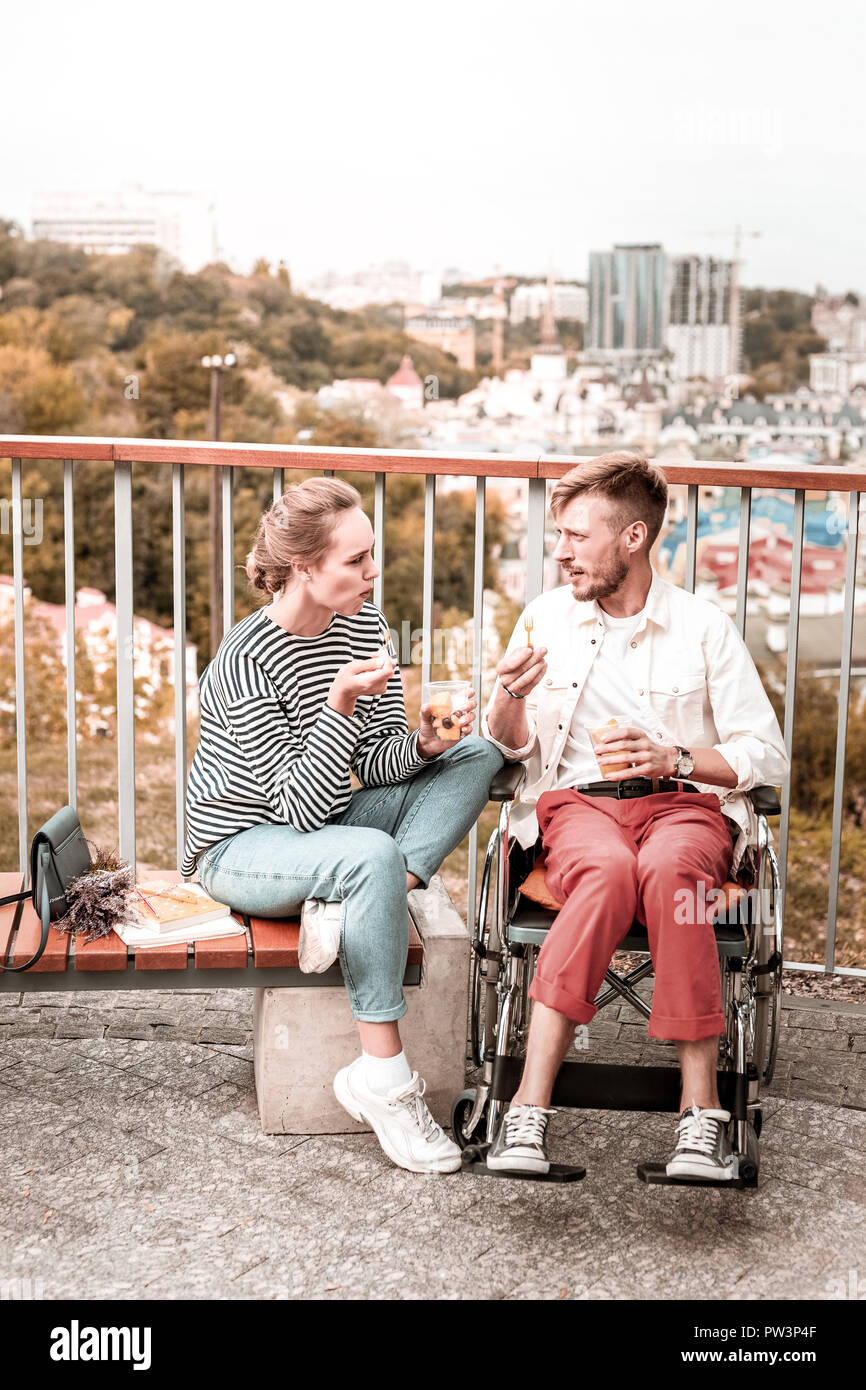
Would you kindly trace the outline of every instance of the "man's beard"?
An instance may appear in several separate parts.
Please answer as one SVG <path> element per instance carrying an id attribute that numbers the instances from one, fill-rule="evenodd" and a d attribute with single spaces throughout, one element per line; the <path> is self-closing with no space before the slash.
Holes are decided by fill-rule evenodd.
<path id="1" fill-rule="evenodd" d="M 628 575 L 629 567 L 621 557 L 615 555 L 592 580 L 584 574 L 573 576 L 569 566 L 568 577 L 571 584 L 574 598 L 579 601 L 588 601 L 602 599 L 611 595 L 619 588 Z"/>

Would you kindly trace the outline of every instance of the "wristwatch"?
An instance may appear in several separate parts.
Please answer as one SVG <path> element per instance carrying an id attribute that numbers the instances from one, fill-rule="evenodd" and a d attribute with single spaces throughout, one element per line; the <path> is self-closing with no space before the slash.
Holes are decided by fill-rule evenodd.
<path id="1" fill-rule="evenodd" d="M 694 759 L 689 750 L 682 747 L 677 746 L 677 750 L 678 756 L 676 761 L 673 777 L 679 780 L 687 778 L 694 772 Z"/>

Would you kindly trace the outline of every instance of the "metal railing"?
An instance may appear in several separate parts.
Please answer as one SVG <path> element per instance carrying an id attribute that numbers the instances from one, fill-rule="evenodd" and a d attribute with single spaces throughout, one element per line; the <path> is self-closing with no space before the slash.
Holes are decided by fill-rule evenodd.
<path id="1" fill-rule="evenodd" d="M 414 474 L 425 478 L 422 618 L 424 634 L 432 634 L 435 566 L 436 476 L 462 476 L 476 479 L 473 581 L 473 684 L 481 696 L 481 636 L 484 620 L 484 536 L 487 479 L 525 479 L 528 486 L 525 594 L 527 602 L 542 592 L 547 484 L 582 460 L 564 456 L 447 455 L 389 450 L 196 443 L 154 440 L 0 436 L 0 457 L 11 458 L 16 710 L 24 709 L 24 633 L 22 467 L 25 459 L 63 460 L 67 711 L 68 800 L 77 805 L 77 746 L 75 704 L 73 461 L 112 461 L 114 468 L 117 688 L 118 845 L 120 854 L 135 867 L 136 843 L 133 670 L 132 465 L 172 464 L 172 517 L 174 640 L 175 684 L 176 846 L 178 867 L 183 856 L 185 836 L 186 734 L 184 469 L 189 466 L 222 467 L 222 552 L 224 632 L 232 626 L 234 609 L 234 469 L 240 466 L 272 469 L 274 500 L 283 493 L 286 470 L 373 474 L 376 551 L 380 573 L 374 585 L 374 601 L 382 608 L 388 473 Z M 783 731 L 789 758 L 793 745 L 806 491 L 835 491 L 848 495 L 846 570 L 842 634 L 825 963 L 785 961 L 785 966 L 866 977 L 866 969 L 835 965 L 844 779 L 861 493 L 866 490 L 866 471 L 854 467 L 700 462 L 663 464 L 668 484 L 687 486 L 685 588 L 694 593 L 697 565 L 699 488 L 722 485 L 741 489 L 735 622 L 742 637 L 746 631 L 752 490 L 759 487 L 794 491 L 793 547 Z M 26 721 L 16 720 L 19 854 L 21 871 L 25 871 L 28 849 Z M 782 789 L 779 856 L 784 894 L 791 810 L 789 778 Z M 468 883 L 476 883 L 477 829 L 470 839 Z M 424 639 L 421 679 L 430 678 L 432 642 Z M 466 898 L 470 926 L 474 911 L 474 892 Z"/>

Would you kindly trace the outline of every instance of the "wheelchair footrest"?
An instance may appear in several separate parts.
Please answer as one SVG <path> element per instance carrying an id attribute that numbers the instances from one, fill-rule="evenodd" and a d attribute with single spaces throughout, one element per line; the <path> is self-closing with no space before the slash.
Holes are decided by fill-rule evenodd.
<path id="1" fill-rule="evenodd" d="M 510 1170 L 489 1169 L 486 1163 L 486 1153 L 488 1146 L 469 1145 L 463 1152 L 463 1171 L 477 1175 L 498 1178 L 530 1180 L 544 1182 L 566 1183 L 582 1180 L 586 1175 L 586 1169 L 580 1166 L 552 1163 L 547 1173 L 514 1171 Z"/>
<path id="2" fill-rule="evenodd" d="M 740 1190 L 749 1187 L 757 1187 L 757 1171 L 752 1177 L 740 1175 L 739 1171 L 729 1179 L 701 1178 L 696 1176 L 680 1177 L 667 1176 L 665 1163 L 644 1162 L 637 1165 L 637 1174 L 640 1180 L 652 1185 L 689 1186 L 724 1188 Z"/>

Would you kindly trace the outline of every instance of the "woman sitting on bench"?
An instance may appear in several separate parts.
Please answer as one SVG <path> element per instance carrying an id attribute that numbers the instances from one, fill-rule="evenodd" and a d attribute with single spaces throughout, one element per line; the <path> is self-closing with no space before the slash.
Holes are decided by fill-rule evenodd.
<path id="1" fill-rule="evenodd" d="M 425 1086 L 402 1052 L 397 1020 L 408 1010 L 402 987 L 409 942 L 408 889 L 426 885 L 449 852 L 463 840 L 488 800 L 490 782 L 504 758 L 489 742 L 470 734 L 476 703 L 473 691 L 460 722 L 461 741 L 447 743 L 438 738 L 428 706 L 422 707 L 420 730 L 408 732 L 400 672 L 391 653 L 388 624 L 368 597 L 378 570 L 372 556 L 374 533 L 355 489 L 335 479 L 312 479 L 290 487 L 261 518 L 246 568 L 252 585 L 273 599 L 233 626 L 200 679 L 201 733 L 188 781 L 184 878 L 196 872 L 206 892 L 240 912 L 270 918 L 302 913 L 301 960 L 332 936 L 331 960 L 338 954 L 363 1054 L 336 1074 L 333 1090 L 346 1111 L 370 1125 L 393 1163 L 415 1172 L 452 1172 L 461 1166 L 461 1153 L 432 1118 L 423 1097 Z M 350 769 L 362 785 L 352 789 Z"/>

